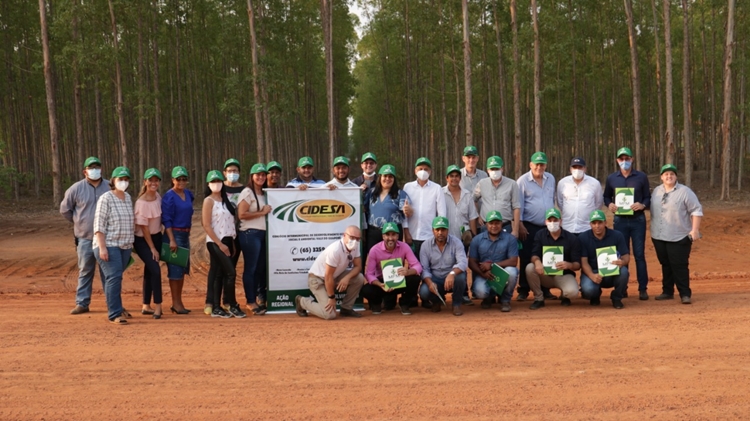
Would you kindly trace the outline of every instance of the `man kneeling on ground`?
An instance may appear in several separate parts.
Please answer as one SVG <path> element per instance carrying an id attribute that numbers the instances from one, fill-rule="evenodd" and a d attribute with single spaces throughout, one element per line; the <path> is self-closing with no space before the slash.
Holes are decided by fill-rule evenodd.
<path id="1" fill-rule="evenodd" d="M 458 238 L 449 234 L 449 222 L 447 218 L 439 216 L 434 218 L 432 224 L 433 238 L 429 239 L 424 242 L 420 251 L 420 262 L 422 266 L 422 276 L 423 282 L 419 290 L 419 294 L 423 302 L 430 301 L 432 312 L 440 312 L 446 292 L 452 291 L 452 297 L 453 315 L 458 316 L 463 314 L 460 308 L 466 285 L 466 278 L 467 260 L 462 241 Z"/>

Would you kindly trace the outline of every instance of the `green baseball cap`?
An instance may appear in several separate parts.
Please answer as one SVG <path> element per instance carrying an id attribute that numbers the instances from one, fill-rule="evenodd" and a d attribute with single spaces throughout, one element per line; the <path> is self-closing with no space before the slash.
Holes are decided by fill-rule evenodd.
<path id="1" fill-rule="evenodd" d="M 545 213 L 545 219 L 550 219 L 548 218 L 554 217 L 558 219 L 561 219 L 561 215 L 559 210 L 555 208 L 549 208 Z"/>
<path id="2" fill-rule="evenodd" d="M 364 162 L 369 159 L 372 160 L 376 163 L 377 163 L 376 155 L 370 152 L 366 152 L 368 153 L 363 154 L 361 158 L 361 162 Z"/>
<path id="3" fill-rule="evenodd" d="M 496 210 L 491 210 L 493 211 L 488 212 L 485 219 L 486 222 L 499 221 L 503 222 L 501 221 L 503 220 L 502 216 L 500 212 Z"/>
<path id="4" fill-rule="evenodd" d="M 126 177 L 131 178 L 131 174 L 129 169 L 127 167 L 121 166 L 114 169 L 111 176 L 112 179 L 117 178 Z"/>
<path id="5" fill-rule="evenodd" d="M 335 158 L 333 162 L 333 166 L 335 166 L 341 164 L 348 166 L 350 165 L 350 162 L 348 158 L 344 156 L 339 156 Z"/>
<path id="6" fill-rule="evenodd" d="M 428 167 L 432 167 L 432 163 L 431 162 L 428 158 L 424 157 L 421 157 L 416 160 L 415 167 L 419 166 L 424 164 L 430 166 Z"/>
<path id="7" fill-rule="evenodd" d="M 283 170 L 280 164 L 276 161 L 270 161 L 266 166 L 267 170 L 269 171 L 274 168 L 276 168 L 280 171 L 284 171 Z"/>
<path id="8" fill-rule="evenodd" d="M 144 179 L 147 180 L 154 176 L 162 180 L 162 175 L 160 171 L 158 169 L 154 168 L 150 168 L 145 171 L 144 175 Z"/>
<path id="9" fill-rule="evenodd" d="M 676 175 L 677 173 L 677 168 L 675 165 L 671 164 L 667 164 L 663 166 L 662 166 L 660 171 L 660 175 L 667 171 L 673 171 Z"/>
<path id="10" fill-rule="evenodd" d="M 223 169 L 225 169 L 229 166 L 234 165 L 238 167 L 239 170 L 241 168 L 240 164 L 238 160 L 233 158 L 231 158 L 225 161 Z"/>
<path id="11" fill-rule="evenodd" d="M 209 183 L 216 180 L 225 181 L 223 174 L 220 171 L 216 170 L 212 170 L 207 173 L 206 180 L 206 182 Z"/>
<path id="12" fill-rule="evenodd" d="M 392 222 L 388 222 L 386 223 L 385 223 L 382 229 L 382 234 L 385 234 L 389 232 L 394 232 L 399 233 L 400 231 L 396 223 Z"/>
<path id="13" fill-rule="evenodd" d="M 442 228 L 447 229 L 449 228 L 449 222 L 447 218 L 442 216 L 438 216 L 433 219 L 432 224 L 432 228 L 434 229 L 438 229 Z"/>
<path id="14" fill-rule="evenodd" d="M 504 165 L 503 159 L 498 156 L 492 156 L 488 158 L 486 167 L 487 169 L 498 168 L 502 168 Z"/>
<path id="15" fill-rule="evenodd" d="M 314 163 L 311 157 L 307 156 L 301 157 L 298 161 L 297 167 L 301 168 L 307 166 L 314 166 Z"/>
<path id="16" fill-rule="evenodd" d="M 476 147 L 471 145 L 467 146 L 463 149 L 463 156 L 476 155 L 478 155 L 478 151 Z"/>
<path id="17" fill-rule="evenodd" d="M 379 175 L 391 175 L 395 177 L 396 177 L 396 170 L 394 166 L 389 164 L 387 164 L 382 166 L 378 172 Z"/>
<path id="18" fill-rule="evenodd" d="M 263 163 L 257 163 L 253 165 L 251 169 L 250 174 L 264 173 L 268 173 L 268 171 L 266 167 Z"/>
<path id="19" fill-rule="evenodd" d="M 446 176 L 453 172 L 459 172 L 460 174 L 460 168 L 456 165 L 455 164 L 447 167 L 446 172 Z"/>
<path id="20" fill-rule="evenodd" d="M 617 152 L 616 157 L 619 157 L 623 155 L 628 155 L 626 156 L 632 157 L 633 155 L 631 150 L 627 147 L 621 147 Z"/>
<path id="21" fill-rule="evenodd" d="M 534 164 L 547 164 L 547 157 L 545 153 L 539 151 L 534 153 L 531 157 L 530 162 Z"/>
<path id="22" fill-rule="evenodd" d="M 84 168 L 86 168 L 93 164 L 97 164 L 101 166 L 102 165 L 100 160 L 96 157 L 92 156 L 86 159 L 84 163 Z"/>
<path id="23" fill-rule="evenodd" d="M 181 176 L 188 177 L 188 172 L 185 167 L 181 166 L 176 166 L 172 169 L 171 176 L 175 179 L 181 177 Z"/>
<path id="24" fill-rule="evenodd" d="M 595 210 L 590 213 L 590 217 L 589 218 L 591 222 L 596 221 L 606 221 L 606 217 L 603 211 L 599 210 Z"/>

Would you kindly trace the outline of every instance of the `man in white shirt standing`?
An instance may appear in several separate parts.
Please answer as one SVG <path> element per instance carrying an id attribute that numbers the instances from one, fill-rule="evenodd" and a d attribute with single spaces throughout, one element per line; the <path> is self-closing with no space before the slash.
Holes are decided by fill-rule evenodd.
<path id="1" fill-rule="evenodd" d="M 603 197 L 601 184 L 598 180 L 585 174 L 586 170 L 585 160 L 581 157 L 576 157 L 571 160 L 570 167 L 571 175 L 563 178 L 559 181 L 557 191 L 557 201 L 562 217 L 562 228 L 576 236 L 590 229 L 589 216 L 592 211 L 600 209 L 603 205 Z"/>
<path id="2" fill-rule="evenodd" d="M 332 190 L 337 188 L 350 187 L 358 188 L 359 186 L 348 179 L 349 171 L 349 159 L 343 156 L 339 156 L 334 159 L 332 172 L 335 177 L 324 185 Z"/>
<path id="3" fill-rule="evenodd" d="M 407 218 L 404 222 L 404 239 L 407 244 L 411 245 L 416 256 L 420 255 L 421 246 L 423 242 L 433 237 L 432 228 L 432 221 L 437 216 L 447 216 L 445 198 L 440 185 L 429 180 L 432 169 L 432 162 L 427 157 L 421 157 L 416 160 L 414 172 L 418 179 L 405 184 L 403 188 L 409 198 L 405 205 L 404 212 L 408 215 L 407 206 L 411 208 L 412 216 Z"/>

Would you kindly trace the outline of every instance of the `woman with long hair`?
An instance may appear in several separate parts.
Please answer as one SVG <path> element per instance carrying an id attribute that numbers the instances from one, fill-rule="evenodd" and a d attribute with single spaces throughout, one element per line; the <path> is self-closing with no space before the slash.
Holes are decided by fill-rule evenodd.
<path id="1" fill-rule="evenodd" d="M 162 308 L 162 280 L 159 262 L 160 250 L 156 248 L 161 247 L 162 241 L 161 224 L 161 197 L 158 192 L 162 177 L 160 171 L 154 168 L 150 168 L 144 172 L 144 182 L 136 201 L 134 214 L 135 220 L 135 233 L 134 248 L 139 257 L 144 263 L 143 286 L 143 300 L 141 313 L 145 315 L 152 315 L 154 319 L 160 319 L 163 313 Z M 155 308 L 151 307 L 152 294 Z"/>
<path id="2" fill-rule="evenodd" d="M 172 188 L 166 192 L 162 199 L 162 223 L 167 234 L 163 241 L 168 242 L 171 251 L 176 252 L 178 247 L 190 249 L 190 234 L 192 222 L 194 195 L 187 187 L 188 183 L 188 172 L 185 167 L 177 166 L 172 169 Z M 188 257 L 187 265 L 183 267 L 175 264 L 167 264 L 168 276 L 172 299 L 171 312 L 179 314 L 188 314 L 190 310 L 186 309 L 182 301 L 182 293 L 185 274 L 190 274 L 190 261 Z"/>
<path id="3" fill-rule="evenodd" d="M 396 176 L 396 171 L 393 165 L 386 164 L 381 167 L 372 187 L 365 193 L 364 208 L 368 226 L 365 238 L 364 259 L 365 263 L 370 249 L 376 244 L 382 240 L 382 227 L 389 222 L 397 224 L 399 231 L 399 241 L 403 241 L 403 232 L 402 225 L 406 217 L 404 209 L 408 196 L 399 186 Z"/>

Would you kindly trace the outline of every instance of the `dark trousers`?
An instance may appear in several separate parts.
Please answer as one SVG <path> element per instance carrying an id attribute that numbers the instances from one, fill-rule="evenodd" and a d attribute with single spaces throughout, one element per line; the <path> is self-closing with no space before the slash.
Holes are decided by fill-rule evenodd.
<path id="1" fill-rule="evenodd" d="M 207 247 L 210 257 L 210 265 L 207 282 L 207 303 L 212 304 L 213 308 L 217 308 L 221 303 L 222 288 L 224 291 L 224 304 L 232 306 L 237 304 L 235 296 L 235 287 L 236 271 L 231 256 L 228 256 L 222 252 L 218 245 L 212 242 L 207 242 Z M 232 255 L 238 252 L 234 247 L 234 239 L 231 237 L 225 237 L 220 241 L 228 247 Z"/>
<path id="2" fill-rule="evenodd" d="M 645 214 L 642 211 L 640 214 L 629 216 L 622 216 L 615 215 L 613 225 L 614 229 L 623 234 L 626 244 L 631 244 L 632 239 L 631 254 L 635 259 L 637 278 L 639 286 L 639 291 L 646 291 L 648 282 L 647 264 L 645 258 L 646 220 Z"/>
<path id="3" fill-rule="evenodd" d="M 657 256 L 662 268 L 662 293 L 669 295 L 674 295 L 674 289 L 676 285 L 680 297 L 691 297 L 691 290 L 689 284 L 689 258 L 692 246 L 692 241 L 687 236 L 681 240 L 676 242 L 670 242 L 652 239 Z"/>
<path id="4" fill-rule="evenodd" d="M 386 292 L 381 288 L 379 286 L 367 283 L 364 285 L 360 291 L 360 295 L 369 301 L 370 306 L 382 304 L 384 299 L 388 300 L 390 298 L 395 304 L 395 299 L 398 294 L 402 294 L 399 300 L 399 305 L 409 305 L 412 300 L 417 297 L 417 293 L 421 279 L 418 275 L 406 276 L 406 287 L 392 290 L 388 292 Z M 391 308 L 388 304 L 386 307 Z M 378 280 L 382 282 L 382 278 Z"/>
<path id="5" fill-rule="evenodd" d="M 143 237 L 135 236 L 133 246 L 137 255 L 144 263 L 143 288 L 143 304 L 148 305 L 151 303 L 152 294 L 154 304 L 162 304 L 162 283 L 161 269 L 158 260 L 155 260 L 147 242 Z M 158 233 L 150 236 L 155 247 L 161 247 L 162 243 L 162 234 Z"/>
<path id="6" fill-rule="evenodd" d="M 545 228 L 545 226 L 536 225 L 526 221 L 521 221 L 528 233 L 524 241 L 520 242 L 521 246 L 519 249 L 520 273 L 519 281 L 517 289 L 518 293 L 528 295 L 530 291 L 530 287 L 526 275 L 525 268 L 531 261 L 534 239 L 537 233 Z M 542 287 L 543 292 L 545 295 L 549 294 L 549 288 Z"/>

